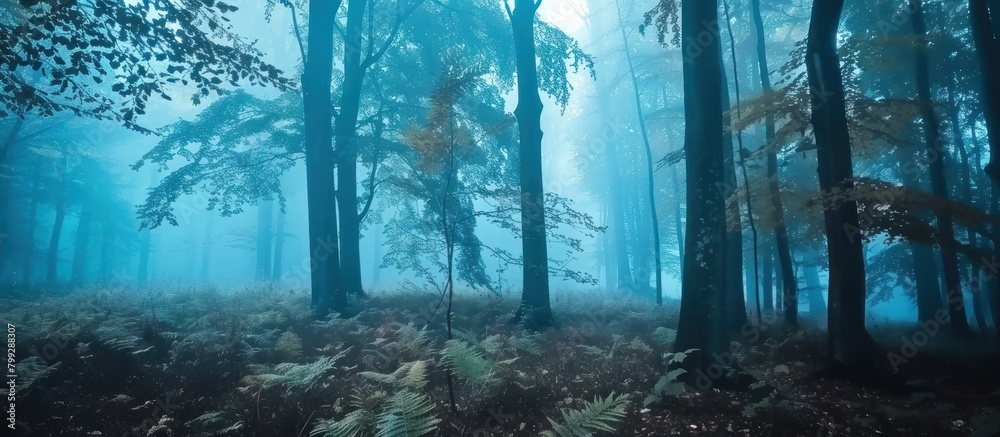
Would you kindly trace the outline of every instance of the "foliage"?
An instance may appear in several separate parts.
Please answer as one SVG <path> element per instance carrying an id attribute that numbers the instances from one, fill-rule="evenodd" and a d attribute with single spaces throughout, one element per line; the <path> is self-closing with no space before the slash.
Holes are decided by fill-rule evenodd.
<path id="1" fill-rule="evenodd" d="M 225 83 L 238 86 L 242 80 L 254 84 L 268 84 L 286 88 L 291 84 L 279 70 L 261 60 L 261 52 L 234 32 L 225 15 L 239 8 L 220 1 L 181 0 L 141 0 L 134 2 L 99 0 L 88 2 L 53 0 L 19 0 L 21 10 L 0 23 L 0 61 L 5 67 L 0 73 L 0 83 L 5 84 L 0 99 L 0 117 L 15 115 L 21 117 L 32 113 L 50 116 L 66 110 L 76 115 L 117 120 L 130 128 L 145 131 L 137 122 L 137 116 L 143 114 L 151 98 L 170 100 L 169 91 L 175 82 L 197 88 L 191 99 L 196 103 L 213 93 L 221 93 Z"/>
<path id="2" fill-rule="evenodd" d="M 175 209 L 180 196 L 197 194 L 207 196 L 204 203 L 209 211 L 218 208 L 223 216 L 235 215 L 243 211 L 243 205 L 277 196 L 284 207 L 284 199 L 280 191 L 280 177 L 300 160 L 304 158 L 302 132 L 301 99 L 296 93 L 287 93 L 274 100 L 262 100 L 241 90 L 221 98 L 207 107 L 192 121 L 180 121 L 166 128 L 166 133 L 156 146 L 131 167 L 136 170 L 147 164 L 155 164 L 160 171 L 167 170 L 180 157 L 185 163 L 162 179 L 158 185 L 150 190 L 144 203 L 137 210 L 143 228 L 157 228 L 164 220 L 173 225 L 179 225 Z"/>
<path id="3" fill-rule="evenodd" d="M 305 364 L 281 363 L 272 368 L 262 367 L 256 367 L 257 372 L 245 378 L 246 382 L 253 386 L 258 386 L 265 388 L 276 386 L 286 386 L 286 393 L 295 390 L 308 391 L 322 377 L 333 368 L 335 363 L 346 355 L 346 349 L 334 356 L 321 357 L 314 362 Z"/>
<path id="4" fill-rule="evenodd" d="M 685 351 L 673 353 L 666 353 L 662 355 L 664 362 L 670 370 L 660 378 L 654 387 L 651 394 L 646 397 L 643 402 L 644 407 L 660 402 L 664 396 L 677 396 L 683 393 L 685 384 L 678 379 L 688 371 L 678 365 L 683 363 L 689 355 L 698 349 L 689 349 Z"/>
<path id="5" fill-rule="evenodd" d="M 606 432 L 611 433 L 615 432 L 615 426 L 625 415 L 625 410 L 629 402 L 628 395 L 617 396 L 613 392 L 603 399 L 596 395 L 593 402 L 586 402 L 583 408 L 578 410 L 562 409 L 563 420 L 561 424 L 549 419 L 553 429 L 549 431 L 545 431 L 540 434 L 541 437 L 584 437 L 591 436 L 596 432 Z"/>
<path id="6" fill-rule="evenodd" d="M 414 437 L 424 435 L 434 431 L 440 421 L 433 415 L 434 405 L 428 396 L 419 393 L 427 384 L 427 362 L 421 360 L 404 364 L 391 374 L 383 374 L 375 372 L 361 372 L 360 376 L 382 387 L 366 393 L 356 393 L 350 403 L 355 409 L 339 420 L 321 420 L 309 434 L 337 437 L 374 435 L 378 437 Z M 388 394 L 383 388 L 392 392 Z"/>

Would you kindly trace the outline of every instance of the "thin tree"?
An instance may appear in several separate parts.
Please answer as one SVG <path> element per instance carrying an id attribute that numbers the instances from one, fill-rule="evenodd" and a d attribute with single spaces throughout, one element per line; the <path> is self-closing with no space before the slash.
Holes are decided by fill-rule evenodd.
<path id="1" fill-rule="evenodd" d="M 647 130 L 645 118 L 642 110 L 640 89 L 636 75 L 624 22 L 619 1 L 615 0 L 619 24 L 633 91 L 637 115 L 639 122 L 641 137 L 643 142 L 647 166 L 648 199 L 651 218 L 652 222 L 656 286 L 656 300 L 658 305 L 662 305 L 662 283 L 661 260 L 661 251 L 659 225 L 657 209 L 657 203 L 655 197 L 654 168 L 650 143 Z"/>

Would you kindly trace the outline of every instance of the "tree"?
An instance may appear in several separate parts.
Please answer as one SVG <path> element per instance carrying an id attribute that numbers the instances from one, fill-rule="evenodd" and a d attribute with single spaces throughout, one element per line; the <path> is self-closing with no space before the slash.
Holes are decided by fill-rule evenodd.
<path id="1" fill-rule="evenodd" d="M 813 3 L 806 54 L 806 64 L 811 95 L 812 116 L 811 121 L 816 139 L 820 188 L 826 192 L 836 189 L 849 189 L 853 187 L 853 169 L 845 101 L 845 94 L 839 56 L 837 52 L 837 35 L 844 0 L 817 0 Z M 873 354 L 876 348 L 874 341 L 865 329 L 865 267 L 863 253 L 863 240 L 848 232 L 852 228 L 859 229 L 857 201 L 845 200 L 834 207 L 826 207 L 824 214 L 830 269 L 829 294 L 829 344 L 830 356 L 835 367 L 841 367 L 847 372 L 864 374 L 874 369 Z"/>
<path id="2" fill-rule="evenodd" d="M 523 322 L 535 329 L 540 329 L 554 324 L 549 300 L 548 253 L 546 238 L 541 152 L 542 132 L 540 126 L 542 109 L 537 72 L 534 23 L 537 9 L 542 0 L 515 0 L 515 8 L 511 10 L 509 2 L 505 3 L 513 32 L 517 73 L 517 106 L 514 112 L 518 124 L 520 169 L 522 244 L 524 262 L 521 303 L 514 319 Z"/>
<path id="3" fill-rule="evenodd" d="M 662 303 L 662 284 L 661 251 L 659 227 L 659 221 L 657 217 L 657 206 L 655 194 L 654 175 L 654 167 L 651 148 L 646 125 L 645 115 L 643 114 L 639 84 L 637 79 L 623 19 L 619 0 L 615 0 L 620 29 L 634 97 L 639 125 L 645 153 L 647 168 L 648 198 L 653 234 L 653 247 L 655 259 L 654 265 L 656 284 L 656 300 L 658 305 Z M 613 171 L 618 172 L 617 167 Z"/>
<path id="4" fill-rule="evenodd" d="M 698 349 L 696 353 L 683 363 L 690 369 L 708 370 L 713 364 L 712 357 L 727 350 L 729 346 L 728 328 L 726 322 L 726 203 L 722 192 L 718 188 L 724 181 L 723 124 L 723 91 L 720 86 L 724 77 L 720 35 L 717 27 L 712 30 L 711 43 L 698 54 L 686 53 L 684 61 L 685 148 L 687 183 L 687 216 L 685 246 L 685 259 L 683 264 L 681 309 L 676 346 L 678 350 Z M 718 1 L 684 0 L 681 6 L 681 39 L 694 42 L 705 29 L 704 23 L 718 23 Z"/>
<path id="5" fill-rule="evenodd" d="M 775 215 L 774 222 L 775 243 L 777 248 L 779 265 L 783 288 L 781 296 L 787 300 L 785 306 L 785 314 L 786 322 L 792 326 L 797 326 L 797 283 L 792 266 L 792 259 L 787 228 L 784 217 L 784 208 L 781 200 L 778 170 L 777 149 L 774 116 L 768 116 L 765 123 L 765 136 L 767 155 L 767 164 L 768 188 L 771 206 Z M 770 70 L 768 66 L 764 25 L 760 5 L 760 0 L 752 0 L 751 6 L 757 38 L 756 48 L 759 71 L 759 78 L 764 94 L 771 92 Z M 816 313 L 811 306 L 811 312 Z"/>
<path id="6" fill-rule="evenodd" d="M 911 21 L 914 34 L 919 40 L 915 62 L 916 81 L 919 103 L 929 160 L 931 185 L 933 194 L 943 199 L 949 199 L 945 173 L 945 160 L 948 155 L 942 144 L 938 119 L 935 113 L 931 88 L 929 50 L 922 0 L 910 0 L 910 6 L 912 14 Z M 965 314 L 957 255 L 954 250 L 946 246 L 941 246 L 941 255 L 948 306 L 952 331 L 959 336 L 966 336 L 971 334 Z M 940 237 L 946 240 L 954 240 L 954 229 L 951 217 L 946 214 L 937 215 L 937 226 Z"/>

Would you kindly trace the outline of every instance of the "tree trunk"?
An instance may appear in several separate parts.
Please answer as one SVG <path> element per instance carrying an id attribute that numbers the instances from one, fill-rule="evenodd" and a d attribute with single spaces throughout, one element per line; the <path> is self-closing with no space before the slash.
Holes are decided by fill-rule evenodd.
<path id="1" fill-rule="evenodd" d="M 211 250 L 213 237 L 212 222 L 210 219 L 206 222 L 205 227 L 204 236 L 202 242 L 201 264 L 200 271 L 200 280 L 203 284 L 209 282 L 211 263 Z"/>
<path id="2" fill-rule="evenodd" d="M 312 296 L 311 305 L 322 315 L 332 308 L 339 312 L 346 309 L 346 299 L 339 286 L 339 245 L 337 232 L 335 188 L 333 167 L 334 159 L 332 148 L 332 101 L 331 92 L 333 53 L 333 30 L 337 11 L 341 4 L 340 0 L 325 1 L 315 0 L 309 2 L 308 53 L 302 80 L 304 108 L 305 151 L 309 232 L 309 246 Z"/>
<path id="3" fill-rule="evenodd" d="M 139 250 L 139 263 L 137 277 L 138 284 L 146 284 L 149 279 L 149 261 L 151 245 L 151 229 L 145 228 L 140 233 L 139 241 L 140 245 Z"/>
<path id="4" fill-rule="evenodd" d="M 273 201 L 260 199 L 258 203 L 256 246 L 256 267 L 255 280 L 260 281 L 265 281 L 270 280 L 271 276 L 272 234 L 273 208 Z"/>
<path id="5" fill-rule="evenodd" d="M 518 103 L 514 113 L 519 127 L 522 247 L 523 251 L 523 286 L 521 303 L 514 320 L 524 320 L 531 329 L 539 329 L 553 324 L 549 297 L 548 266 L 542 172 L 541 145 L 543 133 L 540 127 L 541 115 L 543 106 L 540 98 L 537 72 L 534 24 L 538 4 L 531 0 L 515 0 L 515 10 L 509 11 L 514 41 L 516 62 Z"/>
<path id="6" fill-rule="evenodd" d="M 722 54 L 718 28 L 714 28 L 711 45 L 698 54 L 685 52 L 683 71 L 685 112 L 685 142 L 687 181 L 687 223 L 680 317 L 676 345 L 677 350 L 697 349 L 683 364 L 689 370 L 698 370 L 700 376 L 719 363 L 713 363 L 712 355 L 725 353 L 729 347 L 729 333 L 727 325 L 727 254 L 726 205 L 723 191 L 718 188 L 725 180 L 725 159 L 723 139 L 723 71 Z M 718 2 L 714 0 L 684 0 L 682 4 L 682 41 L 695 41 L 706 28 L 704 23 L 718 23 Z"/>
<path id="7" fill-rule="evenodd" d="M 917 51 L 915 63 L 917 90 L 927 149 L 929 156 L 930 177 L 932 192 L 937 198 L 948 199 L 949 195 L 945 172 L 945 161 L 948 155 L 940 138 L 939 123 L 934 110 L 930 79 L 929 55 L 922 4 L 922 0 L 911 0 L 910 5 L 912 14 L 911 21 L 914 33 L 920 42 Z M 970 331 L 965 313 L 957 255 L 955 251 L 947 245 L 940 245 L 940 251 L 942 260 L 943 274 L 951 326 L 953 333 L 960 336 L 968 336 Z M 954 229 L 952 217 L 946 214 L 937 214 L 937 227 L 941 239 L 945 241 L 954 241 Z"/>
<path id="8" fill-rule="evenodd" d="M 357 165 L 358 159 L 357 124 L 359 115 L 362 90 L 366 68 L 361 61 L 362 44 L 365 10 L 368 0 L 348 0 L 348 13 L 346 27 L 346 46 L 344 58 L 344 79 L 339 111 L 334 124 L 335 152 L 337 168 L 337 194 L 339 210 L 338 218 L 340 223 L 340 250 L 341 288 L 344 294 L 363 295 L 360 256 L 360 223 L 358 203 Z"/>
<path id="9" fill-rule="evenodd" d="M 819 279 L 818 267 L 814 265 L 804 266 L 804 274 L 806 283 L 807 293 L 806 293 L 809 305 L 809 314 L 814 318 L 819 319 L 825 316 L 827 312 L 827 307 L 825 299 L 822 292 L 822 286 Z"/>
<path id="10" fill-rule="evenodd" d="M 41 179 L 36 179 L 34 183 L 30 198 L 30 203 L 27 227 L 25 234 L 26 243 L 26 247 L 23 260 L 23 284 L 30 285 L 32 281 L 35 252 L 35 237 L 37 222 L 38 197 L 42 191 Z M 33 168 L 33 174 L 37 175 L 41 175 L 41 163 L 36 163 Z"/>
<path id="11" fill-rule="evenodd" d="M 283 255 L 284 235 L 285 217 L 284 212 L 279 209 L 277 216 L 277 221 L 274 238 L 274 244 L 273 265 L 271 271 L 271 281 L 276 282 L 280 282 L 282 277 L 282 267 Z"/>
<path id="12" fill-rule="evenodd" d="M 806 53 L 807 74 L 812 96 L 812 122 L 817 143 L 818 169 L 820 188 L 825 192 L 837 189 L 850 189 L 853 185 L 853 169 L 842 76 L 836 41 L 844 0 L 815 0 L 813 4 Z M 851 373 L 868 374 L 874 367 L 875 343 L 865 329 L 866 282 L 862 240 L 845 231 L 859 228 L 857 202 L 845 201 L 824 212 L 830 268 L 829 295 L 829 325 L 828 332 L 830 353 L 834 366 Z"/>
<path id="13" fill-rule="evenodd" d="M 11 182 L 13 178 L 13 174 L 7 174 L 9 170 L 13 168 L 11 164 L 8 160 L 11 154 L 11 150 L 24 123 L 23 119 L 17 118 L 5 137 L 0 150 L 0 277 L 2 277 L 8 252 L 8 243 L 11 239 L 10 220 L 10 210 L 12 202 L 11 193 Z"/>
<path id="14" fill-rule="evenodd" d="M 55 204 L 55 217 L 49 244 L 47 264 L 47 282 L 50 286 L 55 285 L 58 279 L 57 271 L 59 252 L 59 243 L 65 216 L 65 195 L 63 187 L 59 187 L 59 191 Z M 65 172 L 65 157 L 62 162 L 62 168 Z"/>
<path id="15" fill-rule="evenodd" d="M 615 0 L 623 43 L 632 86 L 641 136 L 644 146 L 647 168 L 648 198 L 653 236 L 654 270 L 656 285 L 656 300 L 658 305 L 662 305 L 662 282 L 661 253 L 659 225 L 655 195 L 654 168 L 651 149 L 641 103 L 641 98 L 638 81 L 635 72 L 628 41 L 619 3 Z"/>
<path id="16" fill-rule="evenodd" d="M 1000 83 L 993 79 L 1000 75 L 1000 51 L 990 15 L 992 11 L 988 0 L 969 0 L 969 8 L 971 23 L 971 32 L 980 70 L 980 82 L 982 86 L 980 100 L 987 128 L 990 153 L 990 161 L 984 171 L 995 181 L 1000 182 Z"/>
<path id="17" fill-rule="evenodd" d="M 725 274 L 727 325 L 732 332 L 739 332 L 748 322 L 742 274 L 743 270 L 743 242 L 742 221 L 739 202 L 732 198 L 736 195 L 737 183 L 736 163 L 733 136 L 730 132 L 723 132 L 724 180 L 717 186 L 721 189 L 726 207 L 726 219 L 733 222 L 726 225 L 726 261 Z M 723 70 L 721 84 L 721 99 L 723 111 L 723 126 L 727 129 L 731 122 L 729 93 L 725 70 Z"/>
<path id="18" fill-rule="evenodd" d="M 773 311 L 774 309 L 773 289 L 774 273 L 774 264 L 773 266 L 774 255 L 768 246 L 764 251 L 763 269 L 762 288 L 763 311 Z"/>
<path id="19" fill-rule="evenodd" d="M 98 272 L 100 282 L 104 284 L 110 284 L 114 281 L 113 266 L 113 259 L 115 252 L 115 235 L 113 226 L 106 221 L 104 222 L 102 232 L 100 259 Z"/>

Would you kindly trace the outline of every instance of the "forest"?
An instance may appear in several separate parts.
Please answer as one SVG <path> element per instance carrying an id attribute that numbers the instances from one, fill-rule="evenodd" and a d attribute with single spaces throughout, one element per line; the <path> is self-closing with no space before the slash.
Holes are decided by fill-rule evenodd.
<path id="1" fill-rule="evenodd" d="M 0 0 L 0 320 L 7 328 L 3 431 L 13 435 L 421 437 L 425 436 L 1000 436 L 1000 28 L 999 0 Z"/>

